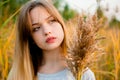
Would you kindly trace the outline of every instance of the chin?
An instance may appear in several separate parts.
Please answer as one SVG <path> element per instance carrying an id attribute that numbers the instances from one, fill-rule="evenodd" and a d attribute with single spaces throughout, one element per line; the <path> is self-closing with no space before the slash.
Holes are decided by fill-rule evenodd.
<path id="1" fill-rule="evenodd" d="M 45 46 L 47 47 L 43 50 L 53 50 L 61 48 L 61 46 L 59 45 L 51 45 L 49 46 Z"/>

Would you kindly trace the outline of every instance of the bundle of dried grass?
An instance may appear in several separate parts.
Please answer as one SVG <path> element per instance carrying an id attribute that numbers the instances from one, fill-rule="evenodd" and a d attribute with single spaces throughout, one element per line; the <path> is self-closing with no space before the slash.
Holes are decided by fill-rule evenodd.
<path id="1" fill-rule="evenodd" d="M 101 20 L 98 20 L 96 16 L 94 15 L 93 17 L 89 17 L 87 18 L 79 16 L 73 20 L 68 22 L 68 24 L 67 25 L 69 30 L 68 31 L 68 36 L 69 36 L 67 40 L 68 42 L 68 55 L 66 57 L 66 61 L 67 59 L 68 66 L 72 72 L 76 79 L 76 80 L 80 80 L 80 77 L 82 73 L 83 69 L 85 69 L 86 66 L 93 60 L 90 60 L 94 58 L 94 54 L 98 52 L 102 51 L 101 48 L 98 47 L 98 42 L 104 37 L 98 38 L 97 33 L 99 29 L 101 26 L 100 24 Z"/>

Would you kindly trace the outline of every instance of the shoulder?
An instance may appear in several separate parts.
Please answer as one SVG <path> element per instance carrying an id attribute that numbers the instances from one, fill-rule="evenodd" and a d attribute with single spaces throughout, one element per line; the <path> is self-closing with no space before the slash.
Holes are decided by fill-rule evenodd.
<path id="1" fill-rule="evenodd" d="M 82 80 L 96 80 L 95 77 L 94 73 L 91 71 L 92 70 L 87 67 L 84 71 L 82 76 L 81 79 Z"/>
<path id="2" fill-rule="evenodd" d="M 75 78 L 72 73 L 68 68 L 66 72 L 67 72 L 67 77 L 66 75 L 67 79 L 68 80 L 75 80 Z"/>

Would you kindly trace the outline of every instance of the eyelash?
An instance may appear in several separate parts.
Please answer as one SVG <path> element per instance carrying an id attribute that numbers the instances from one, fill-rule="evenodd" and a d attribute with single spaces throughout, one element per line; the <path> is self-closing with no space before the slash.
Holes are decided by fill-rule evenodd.
<path id="1" fill-rule="evenodd" d="M 54 21 L 55 22 L 57 21 L 55 19 L 52 19 L 48 21 L 51 25 Z"/>
<path id="2" fill-rule="evenodd" d="M 39 30 L 40 28 L 40 26 L 38 27 L 33 28 L 33 32 L 35 32 Z"/>
<path id="3" fill-rule="evenodd" d="M 51 24 L 55 22 L 57 22 L 57 20 L 53 19 L 52 19 L 47 22 L 50 24 Z M 39 30 L 40 28 L 40 26 L 38 27 L 33 28 L 33 32 L 35 32 Z"/>

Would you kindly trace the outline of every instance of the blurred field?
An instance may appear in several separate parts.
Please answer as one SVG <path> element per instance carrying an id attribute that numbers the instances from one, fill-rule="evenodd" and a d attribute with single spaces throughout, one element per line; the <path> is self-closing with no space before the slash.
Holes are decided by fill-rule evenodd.
<path id="1" fill-rule="evenodd" d="M 95 62 L 93 66 L 90 68 L 95 72 L 96 78 L 96 80 L 120 80 L 120 29 L 120 25 L 112 24 L 113 25 L 111 29 L 110 24 L 108 24 L 107 20 L 103 21 L 105 22 L 104 24 L 102 23 L 100 24 L 104 26 L 100 29 L 99 33 L 101 36 L 105 36 L 107 38 L 103 40 L 102 39 L 101 45 L 105 50 L 104 55 L 103 53 L 100 54 L 103 54 L 102 56 L 98 58 L 97 62 Z M 18 10 L 14 13 L 8 18 L 8 14 L 6 12 L 5 16 L 1 16 L 0 19 L 1 19 L 3 20 L 0 20 L 4 22 L 0 22 L 0 80 L 6 80 L 8 74 L 12 64 L 14 51 L 15 37 L 15 32 L 16 20 L 12 18 L 18 13 L 19 10 Z M 6 11 L 8 12 L 7 8 Z"/>
<path id="2" fill-rule="evenodd" d="M 120 74 L 120 30 L 118 29 L 113 29 L 105 28 L 107 29 L 103 29 L 100 33 L 106 37 L 106 39 L 102 41 L 101 45 L 102 45 L 105 51 L 105 53 L 99 58 L 97 59 L 99 59 L 95 64 L 97 65 L 93 66 L 92 65 L 94 72 L 95 70 L 97 80 L 120 80 L 120 76 L 119 78 Z"/>

